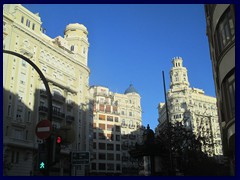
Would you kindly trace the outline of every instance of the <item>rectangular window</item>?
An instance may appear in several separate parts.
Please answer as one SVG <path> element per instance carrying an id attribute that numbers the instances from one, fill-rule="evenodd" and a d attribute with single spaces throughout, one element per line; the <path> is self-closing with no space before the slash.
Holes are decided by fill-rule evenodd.
<path id="1" fill-rule="evenodd" d="M 102 130 L 105 130 L 105 124 L 99 124 L 99 128 Z"/>
<path id="2" fill-rule="evenodd" d="M 99 153 L 99 160 L 105 160 L 106 158 L 106 157 L 105 153 Z"/>
<path id="3" fill-rule="evenodd" d="M 5 136 L 8 136 L 9 126 L 6 127 L 6 132 Z"/>
<path id="4" fill-rule="evenodd" d="M 107 130 L 109 131 L 113 131 L 113 125 L 111 125 L 107 124 Z"/>
<path id="5" fill-rule="evenodd" d="M 33 22 L 32 29 L 33 31 L 35 28 L 35 24 Z"/>
<path id="6" fill-rule="evenodd" d="M 96 163 L 92 163 L 91 166 L 92 170 L 96 170 Z"/>
<path id="7" fill-rule="evenodd" d="M 120 126 L 116 126 L 116 132 L 120 132 Z"/>
<path id="8" fill-rule="evenodd" d="M 120 144 L 116 144 L 116 151 L 120 151 Z"/>
<path id="9" fill-rule="evenodd" d="M 99 163 L 99 170 L 106 170 L 106 164 L 104 163 Z"/>
<path id="10" fill-rule="evenodd" d="M 106 105 L 106 111 L 107 113 L 111 112 L 111 106 L 110 105 Z"/>
<path id="11" fill-rule="evenodd" d="M 116 135 L 116 141 L 120 141 L 120 135 Z"/>
<path id="12" fill-rule="evenodd" d="M 30 27 L 30 20 L 27 19 L 26 24 L 27 27 Z"/>
<path id="13" fill-rule="evenodd" d="M 19 139 L 22 140 L 23 138 L 23 131 L 19 130 L 15 130 L 14 133 L 14 137 L 15 139 Z"/>
<path id="14" fill-rule="evenodd" d="M 113 172 L 114 168 L 114 164 L 110 163 L 112 164 L 108 163 L 107 166 L 107 170 L 112 170 Z"/>
<path id="15" fill-rule="evenodd" d="M 21 122 L 22 120 L 23 111 L 23 107 L 20 105 L 18 105 L 17 110 L 16 118 L 18 122 Z"/>
<path id="16" fill-rule="evenodd" d="M 114 145 L 112 144 L 107 144 L 107 150 L 114 150 Z"/>
<path id="17" fill-rule="evenodd" d="M 32 112 L 28 111 L 27 122 L 30 122 L 31 120 L 31 113 Z"/>
<path id="18" fill-rule="evenodd" d="M 106 138 L 104 134 L 105 133 L 99 133 L 99 136 L 98 136 L 100 140 L 105 140 Z"/>
<path id="19" fill-rule="evenodd" d="M 116 170 L 120 171 L 121 169 L 121 165 L 120 164 L 116 164 Z"/>
<path id="20" fill-rule="evenodd" d="M 113 135 L 111 134 L 107 134 L 107 138 L 110 140 L 112 140 Z"/>
<path id="21" fill-rule="evenodd" d="M 8 105 L 8 113 L 7 113 L 9 117 L 11 114 L 11 105 Z"/>
<path id="22" fill-rule="evenodd" d="M 121 158 L 119 157 L 121 157 L 120 154 L 116 154 L 116 160 L 120 161 Z"/>
<path id="23" fill-rule="evenodd" d="M 107 116 L 107 121 L 113 122 L 113 116 Z"/>
<path id="24" fill-rule="evenodd" d="M 100 111 L 104 111 L 104 104 L 100 104 L 99 107 Z"/>
<path id="25" fill-rule="evenodd" d="M 11 156 L 11 163 L 14 163 L 15 161 L 15 153 L 16 152 L 12 151 Z"/>
<path id="26" fill-rule="evenodd" d="M 106 148 L 106 144 L 104 143 L 99 143 L 99 149 L 101 150 L 105 150 Z"/>
<path id="27" fill-rule="evenodd" d="M 25 138 L 27 141 L 28 137 L 28 131 L 26 129 L 26 136 Z"/>
<path id="28" fill-rule="evenodd" d="M 99 120 L 105 120 L 105 115 L 103 115 L 99 114 Z"/>
<path id="29" fill-rule="evenodd" d="M 19 152 L 16 152 L 16 158 L 15 163 L 18 164 L 19 162 Z"/>
<path id="30" fill-rule="evenodd" d="M 230 8 L 228 8 L 222 16 L 221 19 L 220 19 L 216 29 L 215 42 L 217 45 L 218 43 L 218 47 L 216 47 L 218 55 L 222 52 L 222 51 L 229 43 L 230 42 L 234 39 L 235 39 L 235 29 L 233 20 L 232 15 L 232 11 L 231 13 Z"/>
<path id="31" fill-rule="evenodd" d="M 24 17 L 22 15 L 21 22 L 22 23 L 24 23 Z"/>
<path id="32" fill-rule="evenodd" d="M 224 81 L 223 80 L 222 88 L 224 93 L 223 94 L 223 104 L 226 114 L 225 113 L 225 118 L 226 122 L 227 122 L 233 118 L 235 117 L 235 72 L 231 73 L 233 74 L 228 75 Z"/>
<path id="33" fill-rule="evenodd" d="M 107 153 L 107 160 L 114 160 L 114 154 L 112 153 Z"/>
<path id="34" fill-rule="evenodd" d="M 119 122 L 118 117 L 115 117 L 115 122 Z"/>
<path id="35" fill-rule="evenodd" d="M 113 112 L 117 112 L 117 106 L 113 106 Z"/>

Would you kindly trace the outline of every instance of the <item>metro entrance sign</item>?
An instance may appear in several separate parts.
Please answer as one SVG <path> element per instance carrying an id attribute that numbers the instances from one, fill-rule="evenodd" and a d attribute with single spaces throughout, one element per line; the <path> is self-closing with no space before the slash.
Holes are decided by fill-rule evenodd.
<path id="1" fill-rule="evenodd" d="M 52 129 L 52 123 L 48 120 L 43 120 L 41 121 L 37 124 L 35 132 L 38 138 L 41 139 L 46 139 L 51 135 Z"/>

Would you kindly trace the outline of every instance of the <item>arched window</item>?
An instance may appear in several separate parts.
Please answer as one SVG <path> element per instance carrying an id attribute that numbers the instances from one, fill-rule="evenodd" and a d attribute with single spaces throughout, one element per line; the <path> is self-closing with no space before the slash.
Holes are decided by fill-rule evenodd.
<path id="1" fill-rule="evenodd" d="M 74 45 L 71 46 L 71 51 L 74 51 Z"/>
<path id="2" fill-rule="evenodd" d="M 61 91 L 57 89 L 53 89 L 53 95 L 62 96 L 62 92 Z"/>

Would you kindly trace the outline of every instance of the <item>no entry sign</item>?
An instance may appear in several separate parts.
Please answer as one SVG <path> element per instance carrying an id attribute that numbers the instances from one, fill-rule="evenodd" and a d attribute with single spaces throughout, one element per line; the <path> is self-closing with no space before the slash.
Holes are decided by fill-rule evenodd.
<path id="1" fill-rule="evenodd" d="M 35 132 L 38 138 L 41 139 L 46 139 L 51 135 L 52 127 L 52 123 L 48 120 L 43 120 L 41 121 L 37 124 Z"/>

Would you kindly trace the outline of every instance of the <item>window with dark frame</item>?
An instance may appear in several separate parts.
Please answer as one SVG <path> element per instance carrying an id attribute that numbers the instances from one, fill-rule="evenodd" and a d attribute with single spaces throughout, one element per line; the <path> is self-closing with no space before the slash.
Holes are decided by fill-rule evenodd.
<path id="1" fill-rule="evenodd" d="M 104 143 L 99 143 L 99 149 L 101 150 L 105 150 L 106 148 L 106 144 Z"/>
<path id="2" fill-rule="evenodd" d="M 71 51 L 74 51 L 74 45 L 71 46 Z"/>
<path id="3" fill-rule="evenodd" d="M 24 17 L 22 15 L 21 22 L 22 23 L 24 23 Z"/>
<path id="4" fill-rule="evenodd" d="M 231 119 L 235 117 L 235 70 L 228 75 L 227 76 L 224 80 L 222 84 L 223 94 L 223 104 L 225 111 L 228 114 L 225 114 L 225 118 L 226 122 L 230 121 Z"/>
<path id="5" fill-rule="evenodd" d="M 99 170 L 105 170 L 106 168 L 106 164 L 104 163 L 99 163 Z"/>
<path id="6" fill-rule="evenodd" d="M 232 15 L 233 12 L 230 10 L 230 6 L 225 12 L 220 19 L 218 24 L 216 28 L 215 38 L 215 42 L 218 46 L 216 47 L 217 53 L 217 55 L 221 54 L 221 53 L 224 49 L 231 41 L 235 39 L 235 29 L 233 20 Z"/>
<path id="7" fill-rule="evenodd" d="M 105 160 L 106 158 L 106 154 L 104 153 L 99 153 L 99 157 L 98 155 L 99 160 Z"/>

